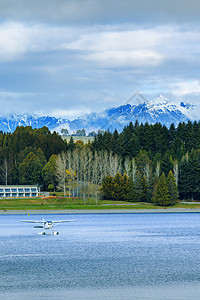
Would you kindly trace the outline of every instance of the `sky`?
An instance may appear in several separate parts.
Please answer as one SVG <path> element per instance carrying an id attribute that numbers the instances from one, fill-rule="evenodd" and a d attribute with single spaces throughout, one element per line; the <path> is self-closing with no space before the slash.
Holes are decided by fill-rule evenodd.
<path id="1" fill-rule="evenodd" d="M 140 99 L 131 96 L 138 92 L 148 101 L 161 94 L 175 101 L 183 100 L 198 104 L 200 96 L 200 0 L 169 0 L 165 1 L 155 0 L 30 0 L 0 0 L 0 103 L 1 107 L 0 115 L 4 116 L 15 112 L 48 115 L 73 119 L 86 113 L 103 111 L 104 109 L 125 104 L 131 99 L 131 104 L 138 104 Z"/>

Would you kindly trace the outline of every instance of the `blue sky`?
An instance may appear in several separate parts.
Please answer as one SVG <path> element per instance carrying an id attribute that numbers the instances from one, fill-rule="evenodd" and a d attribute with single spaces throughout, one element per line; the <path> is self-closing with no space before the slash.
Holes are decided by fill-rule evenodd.
<path id="1" fill-rule="evenodd" d="M 71 118 L 94 111 L 101 111 L 106 108 L 125 104 L 134 92 L 139 91 L 149 100 L 160 94 L 177 101 L 181 99 L 198 103 L 200 92 L 200 2 L 196 0 L 187 1 L 127 0 L 80 0 L 0 0 L 0 93 L 1 115 L 25 112 L 60 116 Z"/>

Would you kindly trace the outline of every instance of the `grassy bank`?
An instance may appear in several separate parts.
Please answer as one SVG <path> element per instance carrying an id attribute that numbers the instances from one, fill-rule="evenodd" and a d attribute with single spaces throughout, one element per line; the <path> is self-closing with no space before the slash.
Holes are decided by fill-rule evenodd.
<path id="1" fill-rule="evenodd" d="M 65 198 L 58 197 L 51 199 L 42 199 L 38 198 L 30 199 L 25 198 L 19 199 L 0 199 L 0 210 L 16 210 L 39 209 L 45 209 L 49 210 L 64 209 L 78 209 L 82 210 L 86 209 L 89 210 L 96 209 L 94 210 L 109 209 L 156 209 L 167 208 L 165 207 L 157 206 L 153 204 L 149 203 L 135 203 L 105 200 L 104 201 L 98 200 L 97 202 L 93 199 L 87 199 L 85 202 L 83 199 L 79 199 Z M 180 203 L 172 207 L 181 208 L 200 208 L 200 203 L 190 202 L 192 203 Z"/>

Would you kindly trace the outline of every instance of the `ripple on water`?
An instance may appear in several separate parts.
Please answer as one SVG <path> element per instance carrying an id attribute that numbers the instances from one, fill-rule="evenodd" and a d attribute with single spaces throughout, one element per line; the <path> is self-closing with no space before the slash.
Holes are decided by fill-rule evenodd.
<path id="1" fill-rule="evenodd" d="M 104 214 L 94 215 L 75 215 L 77 222 L 72 224 L 60 225 L 60 236 L 41 236 L 36 234 L 37 230 L 33 229 L 30 224 L 21 224 L 19 221 L 23 216 L 0 216 L 0 292 L 7 298 L 14 297 L 23 298 L 29 292 L 29 299 L 34 299 L 34 295 L 49 295 L 55 298 L 74 295 L 74 299 L 105 299 L 109 295 L 108 299 L 141 299 L 187 299 L 195 299 L 197 292 L 200 292 L 199 284 L 200 280 L 200 253 L 199 249 L 200 241 L 200 219 L 198 214 L 118 214 L 114 215 Z M 62 215 L 54 216 L 48 215 L 49 219 L 62 219 L 67 217 Z M 42 216 L 34 216 L 36 220 Z M 163 294 L 164 289 L 168 295 Z M 79 294 L 83 298 L 77 298 Z M 173 298 L 173 293 L 177 295 Z M 188 298 L 189 293 L 192 298 Z M 184 288 L 186 297 L 183 292 Z"/>

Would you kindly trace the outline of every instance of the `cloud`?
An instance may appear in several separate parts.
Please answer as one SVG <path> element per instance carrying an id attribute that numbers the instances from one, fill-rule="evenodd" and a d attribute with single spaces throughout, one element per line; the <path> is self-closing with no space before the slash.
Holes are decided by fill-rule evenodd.
<path id="1" fill-rule="evenodd" d="M 156 45 L 158 44 L 161 37 L 161 33 L 157 33 L 156 30 L 139 30 L 135 29 L 126 31 L 118 31 L 113 27 L 106 28 L 103 26 L 99 28 L 94 27 L 88 34 L 88 28 L 81 28 L 65 26 L 61 26 L 33 25 L 21 23 L 5 23 L 0 25 L 0 34 L 1 38 L 0 43 L 0 61 L 13 61 L 21 59 L 28 53 L 38 53 L 62 51 L 71 51 L 70 54 L 75 56 L 79 55 L 84 59 L 104 63 L 104 65 L 114 66 L 133 65 L 153 65 L 159 63 L 162 59 L 162 54 L 156 51 Z"/>
<path id="2" fill-rule="evenodd" d="M 178 82 L 174 84 L 172 90 L 173 94 L 181 96 L 194 95 L 200 95 L 200 81 L 198 80 L 193 80 L 191 81 L 186 81 Z"/>
<path id="3" fill-rule="evenodd" d="M 200 4 L 198 0 L 175 0 L 162 1 L 158 0 L 122 0 L 56 0 L 0 0 L 0 19 L 11 19 L 21 21 L 37 21 L 42 22 L 83 23 L 89 24 L 93 23 L 107 23 L 132 22 L 142 24 L 146 23 L 161 24 L 172 22 L 199 22 L 199 16 Z"/>
<path id="4" fill-rule="evenodd" d="M 164 26 L 140 26 L 133 24 L 122 23 L 117 25 L 86 25 L 78 26 L 66 24 L 51 24 L 23 22 L 5 22 L 0 24 L 0 75 L 1 79 L 0 86 L 0 98 L 1 108 L 5 111 L 12 111 L 13 107 L 21 111 L 42 112 L 50 114 L 66 114 L 68 110 L 70 115 L 75 115 L 75 111 L 95 111 L 105 107 L 114 106 L 125 102 L 134 91 L 139 90 L 143 93 L 158 94 L 162 93 L 170 98 L 169 94 L 190 96 L 199 93 L 199 73 L 200 63 L 199 59 L 200 47 L 200 26 L 185 25 L 181 26 L 169 24 Z M 116 96 L 111 97 L 112 93 Z"/>
<path id="5" fill-rule="evenodd" d="M 127 25 L 125 30 L 121 26 L 121 29 L 112 26 L 105 28 L 104 26 L 96 28 L 94 27 L 93 32 L 82 34 L 71 43 L 63 44 L 63 48 L 72 50 L 73 51 L 79 51 L 82 56 L 87 60 L 95 61 L 105 67 L 146 67 L 161 65 L 164 61 L 179 61 L 183 60 L 184 62 L 198 60 L 198 50 L 200 51 L 199 31 L 198 27 L 191 29 L 172 25 L 147 28 L 141 29 L 135 26 Z"/>
<path id="6" fill-rule="evenodd" d="M 0 97 L 1 101 L 3 99 L 9 99 L 7 98 L 15 99 L 19 99 L 19 98 L 28 96 L 32 96 L 34 94 L 28 93 L 22 93 L 16 92 L 4 91 L 0 91 Z"/>
<path id="7" fill-rule="evenodd" d="M 4 23 L 0 25 L 0 62 L 22 60 L 25 55 L 30 53 L 35 54 L 63 52 L 70 57 L 75 57 L 81 60 L 85 60 L 95 62 L 102 67 L 137 67 L 141 66 L 145 67 L 158 66 L 167 60 L 186 61 L 194 61 L 198 59 L 198 54 L 200 50 L 199 31 L 198 26 L 194 29 L 172 26 L 161 26 L 141 29 L 132 25 L 127 26 L 123 25 L 119 28 L 118 26 L 94 26 L 90 28 L 86 27 L 64 26 L 50 26 L 42 24 L 18 23 L 19 22 Z"/>
<path id="8" fill-rule="evenodd" d="M 64 46 L 65 49 L 78 50 L 83 53 L 83 57 L 88 60 L 95 61 L 106 66 L 111 67 L 122 66 L 120 67 L 129 66 L 141 66 L 156 65 L 162 62 L 163 57 L 162 53 L 156 52 L 156 47 L 158 44 L 160 38 L 163 38 L 160 33 L 158 33 L 154 30 L 143 30 L 135 29 L 123 31 L 112 27 L 105 29 L 103 26 L 102 29 L 92 33 L 88 34 L 84 34 L 78 39 L 72 43 L 66 44 Z"/>
<path id="9" fill-rule="evenodd" d="M 4 23 L 0 25 L 0 37 L 1 35 L 0 44 L 0 61 L 11 61 L 20 59 L 27 53 L 39 53 L 47 51 L 54 51 L 58 49 L 63 39 L 63 35 L 66 39 L 71 35 L 68 28 L 45 26 L 46 25 L 34 25 L 12 22 L 10 23 Z"/>
<path id="10" fill-rule="evenodd" d="M 120 50 L 122 51 L 106 51 L 93 53 L 86 56 L 86 59 L 91 60 L 97 62 L 103 67 L 129 67 L 148 66 L 157 65 L 161 63 L 163 58 L 162 55 L 156 52 L 150 51 L 124 51 Z"/>

